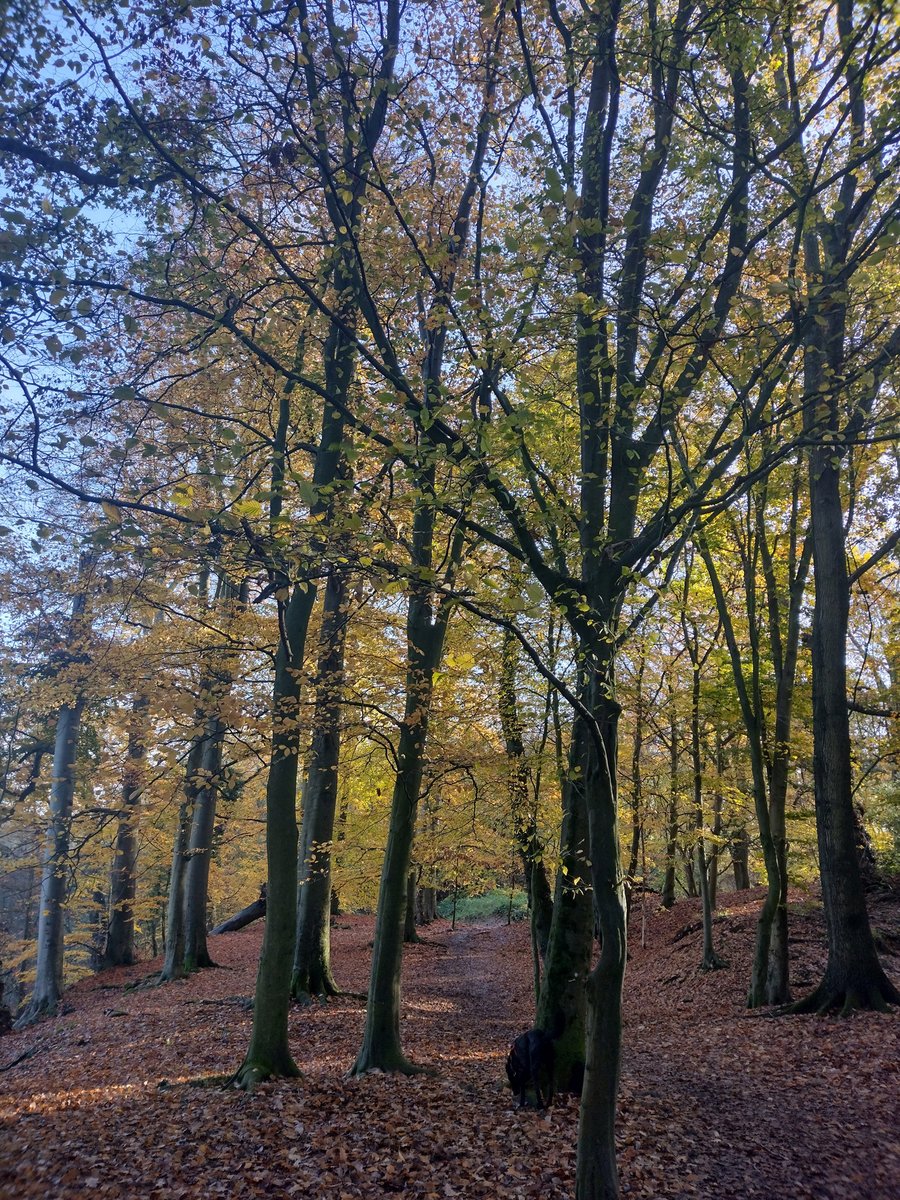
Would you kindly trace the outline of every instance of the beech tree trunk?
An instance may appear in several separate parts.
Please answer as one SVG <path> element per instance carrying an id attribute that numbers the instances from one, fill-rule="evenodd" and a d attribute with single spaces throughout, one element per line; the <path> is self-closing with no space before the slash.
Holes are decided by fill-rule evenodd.
<path id="1" fill-rule="evenodd" d="M 259 897 L 249 905 L 210 930 L 210 935 L 218 935 L 237 931 L 257 920 L 265 917 L 267 908 L 267 884 L 261 886 Z"/>
<path id="2" fill-rule="evenodd" d="M 73 700 L 60 706 L 57 717 L 49 805 L 50 821 L 42 856 L 42 873 L 37 925 L 37 938 L 34 986 L 30 1000 L 16 1023 L 16 1028 L 22 1028 L 44 1016 L 55 1014 L 63 988 L 64 946 L 64 908 L 67 890 L 66 881 L 70 843 L 70 830 L 76 779 L 77 744 L 85 701 L 79 681 L 72 679 L 76 694 Z M 90 551 L 81 554 L 78 568 L 79 590 L 73 598 L 66 649 L 67 666 L 83 656 L 85 648 L 77 643 L 84 635 L 84 617 L 87 605 L 86 582 L 95 562 Z"/>
<path id="3" fill-rule="evenodd" d="M 186 869 L 186 860 L 194 802 L 198 785 L 198 771 L 202 761 L 204 746 L 204 734 L 195 737 L 189 752 L 185 771 L 184 794 L 180 804 L 174 833 L 172 861 L 170 869 L 165 931 L 165 955 L 159 982 L 162 983 L 185 977 L 184 957 L 185 941 L 184 910 L 184 889 Z"/>
<path id="4" fill-rule="evenodd" d="M 560 866 L 556 876 L 550 933 L 538 1005 L 536 1026 L 555 1038 L 555 1088 L 561 1092 L 580 1093 L 584 1081 L 586 1000 L 585 986 L 590 966 L 594 927 L 590 872 L 588 864 L 588 815 L 586 794 L 590 763 L 590 735 L 583 717 L 575 716 L 572 728 L 568 767 L 563 793 L 563 817 L 560 838 Z"/>
<path id="5" fill-rule="evenodd" d="M 354 1075 L 373 1070 L 397 1071 L 408 1074 L 417 1071 L 403 1053 L 400 1035 L 400 993 L 404 923 L 407 909 L 407 888 L 429 722 L 434 674 L 440 664 L 450 608 L 443 602 L 433 616 L 429 584 L 412 585 L 407 618 L 408 657 L 405 710 L 397 750 L 398 767 L 393 790 L 388 838 L 380 883 L 365 1028 L 361 1047 L 353 1068 Z M 421 498 L 417 503 L 413 531 L 414 562 L 428 572 L 431 564 L 434 514 L 430 501 Z M 455 557 L 462 553 L 461 538 Z"/>
<path id="6" fill-rule="evenodd" d="M 748 890 L 752 887 L 749 870 L 749 835 L 745 827 L 741 827 L 733 835 L 730 842 L 735 890 Z"/>
<path id="7" fill-rule="evenodd" d="M 339 991 L 332 974 L 330 955 L 330 921 L 332 897 L 331 867 L 338 788 L 338 774 L 340 751 L 340 720 L 347 618 L 347 573 L 339 566 L 330 566 L 328 574 L 323 603 L 313 740 L 303 799 L 297 928 L 291 989 L 294 998 L 338 995 Z"/>
<path id="8" fill-rule="evenodd" d="M 512 632 L 506 629 L 503 636 L 499 698 L 499 711 L 508 764 L 508 790 L 513 827 L 518 850 L 522 860 L 531 915 L 532 943 L 538 952 L 534 965 L 535 978 L 539 980 L 541 964 L 546 957 L 549 942 L 553 903 L 534 812 L 529 801 L 529 778 L 516 696 L 517 643 Z"/>
<path id="9" fill-rule="evenodd" d="M 76 749 L 84 703 L 83 697 L 79 697 L 70 705 L 63 705 L 59 711 L 56 728 L 50 803 L 50 826 L 44 850 L 37 935 L 35 983 L 30 1001 L 16 1023 L 16 1028 L 22 1028 L 43 1016 L 55 1015 L 63 987 L 64 930 L 63 925 L 72 807 L 75 785 Z"/>
<path id="10" fill-rule="evenodd" d="M 852 799 L 851 754 L 846 675 L 846 642 L 849 617 L 849 587 L 839 475 L 831 445 L 811 451 L 809 475 L 814 559 L 815 595 L 812 637 L 814 780 L 819 858 L 828 940 L 828 959 L 823 979 L 815 991 L 796 1006 L 797 1011 L 824 1011 L 837 1008 L 844 1014 L 856 1008 L 884 1009 L 888 1004 L 900 1004 L 900 992 L 886 976 L 879 960 L 869 921 L 856 844 L 856 833 Z"/>
<path id="11" fill-rule="evenodd" d="M 145 741 L 147 698 L 139 697 L 134 700 L 128 736 L 127 760 L 122 783 L 122 806 L 118 823 L 114 859 L 110 881 L 110 911 L 101 963 L 102 968 L 133 964 L 135 960 L 135 938 L 134 905 L 136 885 L 137 845 L 137 826 L 146 752 Z"/>
<path id="12" fill-rule="evenodd" d="M 198 773 L 199 783 L 194 795 L 186 855 L 184 886 L 184 973 L 214 966 L 207 945 L 207 916 L 209 881 L 213 835 L 222 766 L 225 725 L 214 711 L 207 719 Z M 216 699 L 222 698 L 217 690 Z"/>
<path id="13" fill-rule="evenodd" d="M 678 729 L 674 709 L 674 697 L 670 694 L 669 746 L 669 800 L 666 830 L 666 850 L 664 878 L 660 902 L 663 909 L 670 909 L 675 904 L 676 864 L 678 821 Z"/>
<path id="14" fill-rule="evenodd" d="M 310 583 L 294 584 L 289 601 L 282 606 L 282 635 L 277 653 L 273 697 L 273 730 L 270 766 L 266 791 L 267 916 L 255 991 L 252 1033 L 247 1053 L 232 1081 L 235 1086 L 250 1090 L 265 1078 L 298 1076 L 299 1072 L 291 1055 L 288 1038 L 291 970 L 296 931 L 297 847 L 296 796 L 299 749 L 299 697 L 304 647 L 316 591 Z"/>

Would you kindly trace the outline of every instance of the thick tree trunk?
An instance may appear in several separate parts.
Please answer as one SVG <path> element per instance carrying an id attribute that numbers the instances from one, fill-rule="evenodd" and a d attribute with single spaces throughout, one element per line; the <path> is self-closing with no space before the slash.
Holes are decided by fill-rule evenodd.
<path id="1" fill-rule="evenodd" d="M 79 697 L 71 704 L 63 705 L 59 711 L 56 728 L 50 803 L 50 827 L 44 851 L 37 936 L 36 971 L 33 992 L 28 1004 L 16 1023 L 16 1028 L 22 1028 L 43 1016 L 55 1014 L 63 987 L 64 928 L 63 924 L 71 817 L 75 785 L 76 750 L 84 699 Z"/>
<path id="2" fill-rule="evenodd" d="M 811 451 L 809 476 L 814 560 L 815 596 L 812 636 L 814 782 L 820 867 L 828 940 L 828 959 L 823 979 L 815 991 L 796 1006 L 797 1011 L 823 1011 L 837 1008 L 844 1014 L 856 1008 L 881 1009 L 900 1002 L 900 993 L 881 968 L 872 934 L 857 854 L 851 780 L 851 748 L 846 683 L 846 644 L 849 615 L 849 587 L 838 467 L 834 464 L 832 447 Z"/>
<path id="3" fill-rule="evenodd" d="M 340 752 L 340 722 L 347 616 L 347 583 L 345 570 L 332 566 L 329 570 L 323 603 L 313 740 L 303 800 L 297 929 L 291 989 L 294 998 L 338 995 L 339 991 L 332 974 L 330 955 L 330 921 L 332 897 L 331 864 L 338 790 L 338 772 Z"/>
<path id="4" fill-rule="evenodd" d="M 296 795 L 300 736 L 299 725 L 300 681 L 305 643 L 316 590 L 308 583 L 294 585 L 289 602 L 282 609 L 282 636 L 277 653 L 273 697 L 273 730 L 270 767 L 266 793 L 267 915 L 256 985 L 252 1033 L 246 1056 L 232 1080 L 235 1086 L 251 1090 L 257 1083 L 271 1077 L 297 1076 L 299 1072 L 291 1056 L 288 1039 L 291 971 L 296 932 L 297 848 Z"/>
<path id="5" fill-rule="evenodd" d="M 122 785 L 122 805 L 118 823 L 113 865 L 110 880 L 110 912 L 101 964 L 103 968 L 134 964 L 135 960 L 135 937 L 134 904 L 136 888 L 137 846 L 137 826 L 146 750 L 145 746 L 146 698 L 139 697 L 134 700 L 128 734 L 127 758 Z"/>
<path id="6" fill-rule="evenodd" d="M 587 1019 L 584 1081 L 580 1107 L 576 1178 L 576 1200 L 605 1200 L 619 1195 L 615 1145 L 615 1126 L 620 1068 L 622 1019 L 622 992 L 627 956 L 625 899 L 619 851 L 616 784 L 617 738 L 619 707 L 612 695 L 612 662 L 601 672 L 595 667 L 588 694 L 597 726 L 586 753 L 585 790 L 589 822 L 589 848 L 593 894 L 593 912 L 600 942 L 600 955 L 586 982 Z"/>
<path id="7" fill-rule="evenodd" d="M 573 721 L 568 771 L 563 792 L 563 819 L 560 840 L 560 867 L 557 873 L 550 935 L 537 1011 L 537 1026 L 555 1039 L 555 1089 L 564 1092 L 580 1092 L 584 1080 L 585 1057 L 586 981 L 590 966 L 594 926 L 594 916 L 588 860 L 588 814 L 586 790 L 591 760 L 591 734 L 583 717 L 579 715 Z"/>

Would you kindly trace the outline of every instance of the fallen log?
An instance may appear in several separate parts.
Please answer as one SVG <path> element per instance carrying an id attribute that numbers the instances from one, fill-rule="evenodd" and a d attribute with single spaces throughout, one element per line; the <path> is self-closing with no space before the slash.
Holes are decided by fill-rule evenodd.
<path id="1" fill-rule="evenodd" d="M 267 908 L 267 886 L 265 882 L 261 887 L 258 899 L 211 930 L 210 934 L 221 934 L 236 931 L 265 916 Z"/>

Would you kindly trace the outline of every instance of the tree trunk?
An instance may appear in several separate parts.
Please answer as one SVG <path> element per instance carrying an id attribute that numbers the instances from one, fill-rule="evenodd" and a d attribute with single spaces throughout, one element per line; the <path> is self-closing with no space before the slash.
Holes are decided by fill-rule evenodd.
<path id="1" fill-rule="evenodd" d="M 401 727 L 397 755 L 398 767 L 393 791 L 389 831 L 380 884 L 365 1029 L 361 1048 L 353 1068 L 354 1075 L 376 1070 L 412 1073 L 416 1070 L 403 1054 L 400 1036 L 400 990 L 404 923 L 407 906 L 407 889 L 429 721 L 434 674 L 440 662 L 449 613 L 444 604 L 432 622 L 430 593 L 421 585 L 411 590 L 407 623 L 408 653 L 405 714 Z M 417 546 L 416 561 L 420 565 L 429 559 L 433 525 L 433 511 L 427 501 L 418 502 L 413 535 Z"/>
<path id="2" fill-rule="evenodd" d="M 135 960 L 135 938 L 134 905 L 136 886 L 137 842 L 137 826 L 146 752 L 145 735 L 147 700 L 143 696 L 134 699 L 128 733 L 127 759 L 122 784 L 122 803 L 117 830 L 115 852 L 110 881 L 110 912 L 101 964 L 103 968 L 134 964 Z"/>
<path id="3" fill-rule="evenodd" d="M 549 942 L 553 903 L 534 812 L 529 806 L 529 779 L 516 697 L 517 642 L 512 632 L 506 629 L 503 640 L 498 705 L 508 764 L 508 790 L 514 835 L 523 864 L 532 925 L 532 943 L 539 953 L 534 965 L 535 977 L 539 979 L 541 962 L 545 960 Z"/>
<path id="4" fill-rule="evenodd" d="M 661 908 L 670 909 L 675 903 L 676 857 L 678 825 L 678 731 L 674 708 L 674 696 L 670 693 L 669 748 L 669 803 L 666 830 L 666 851 L 664 881 L 661 893 Z"/>
<path id="5" fill-rule="evenodd" d="M 577 715 L 573 722 L 568 770 L 563 795 L 563 819 L 560 840 L 560 867 L 557 873 L 550 934 L 537 1013 L 537 1026 L 555 1039 L 555 1080 L 557 1091 L 578 1093 L 582 1088 L 585 1064 L 586 981 L 590 967 L 594 920 L 588 861 L 588 815 L 586 790 L 591 761 L 591 735 L 583 716 Z"/>
<path id="6" fill-rule="evenodd" d="M 76 779 L 77 745 L 85 700 L 77 680 L 73 679 L 74 699 L 62 705 L 58 712 L 54 744 L 53 771 L 49 800 L 50 822 L 42 857 L 42 879 L 38 912 L 35 980 L 31 1000 L 15 1024 L 20 1029 L 45 1015 L 53 1015 L 56 1011 L 63 987 L 64 945 L 64 910 L 71 821 Z M 78 570 L 79 590 L 73 599 L 68 634 L 68 655 L 84 634 L 84 617 L 87 605 L 86 580 L 95 565 L 91 551 L 84 551 L 80 557 Z"/>
<path id="7" fill-rule="evenodd" d="M 812 669 L 815 802 L 822 890 L 828 936 L 828 959 L 823 979 L 815 991 L 796 1006 L 797 1011 L 824 1011 L 837 1008 L 844 1014 L 856 1008 L 881 1009 L 900 1002 L 900 993 L 881 968 L 870 926 L 856 846 L 851 774 L 851 753 L 846 678 L 846 644 L 849 614 L 849 586 L 838 466 L 834 464 L 832 446 L 811 451 L 809 475 L 814 564 L 815 596 L 812 634 Z"/>
<path id="8" fill-rule="evenodd" d="M 185 774 L 184 795 L 180 804 L 173 842 L 173 852 L 169 880 L 165 933 L 165 955 L 159 983 L 168 982 L 185 977 L 184 959 L 185 939 L 184 912 L 184 898 L 187 851 L 194 803 L 199 784 L 198 773 L 203 757 L 205 736 L 201 734 L 195 737 L 188 755 Z"/>
<path id="9" fill-rule="evenodd" d="M 586 754 L 585 788 L 589 825 L 589 849 L 593 890 L 593 913 L 600 940 L 600 957 L 587 978 L 586 997 L 587 1017 L 584 1078 L 579 1115 L 576 1179 L 576 1200 L 596 1200 L 619 1196 L 615 1146 L 615 1127 L 621 1051 L 622 993 L 627 956 L 626 912 L 617 823 L 616 767 L 619 707 L 612 694 L 612 660 L 602 669 L 594 666 L 588 694 L 597 725 Z"/>
<path id="10" fill-rule="evenodd" d="M 299 728 L 300 681 L 305 643 L 316 591 L 311 583 L 294 584 L 289 602 L 282 607 L 282 636 L 278 646 L 273 694 L 273 729 L 270 767 L 266 791 L 267 915 L 256 985 L 252 1032 L 247 1054 L 232 1081 L 235 1086 L 251 1090 L 257 1083 L 271 1077 L 297 1076 L 299 1072 L 289 1050 L 288 1021 L 292 961 L 296 932 L 297 851 L 296 796 L 300 733 Z"/>
<path id="11" fill-rule="evenodd" d="M 730 841 L 735 890 L 749 890 L 752 885 L 749 870 L 749 851 L 750 839 L 746 827 L 741 826 L 733 835 Z"/>
<path id="12" fill-rule="evenodd" d="M 722 815 L 724 800 L 724 789 L 725 759 L 722 739 L 717 729 L 716 736 L 716 786 L 713 798 L 713 840 L 711 850 L 708 857 L 707 884 L 711 909 L 715 911 L 717 902 L 718 878 L 722 831 Z"/>
<path id="13" fill-rule="evenodd" d="M 80 695 L 72 704 L 63 705 L 59 710 L 55 738 L 50 804 L 50 827 L 44 851 L 37 936 L 36 971 L 33 992 L 27 1007 L 16 1023 L 16 1028 L 22 1028 L 43 1016 L 55 1014 L 63 987 L 64 928 L 63 924 L 71 817 L 75 785 L 76 751 L 84 700 Z"/>
<path id="14" fill-rule="evenodd" d="M 216 711 L 207 718 L 198 774 L 199 778 L 194 797 L 186 857 L 184 887 L 184 973 L 214 966 L 207 947 L 207 918 L 209 879 L 218 790 L 220 785 L 225 727 Z"/>
<path id="15" fill-rule="evenodd" d="M 418 872 L 415 866 L 411 866 L 407 876 L 406 906 L 404 920 L 403 942 L 407 944 L 414 944 L 420 941 L 416 926 L 416 901 Z"/>
<path id="16" fill-rule="evenodd" d="M 249 905 L 215 927 L 210 931 L 211 935 L 218 935 L 240 930 L 256 920 L 265 917 L 267 908 L 267 884 L 261 886 L 259 897 Z"/>
<path id="17" fill-rule="evenodd" d="M 291 987 L 291 994 L 298 999 L 314 996 L 333 996 L 340 993 L 332 973 L 330 958 L 330 921 L 332 897 L 331 864 L 338 790 L 338 774 L 340 750 L 340 720 L 347 618 L 347 574 L 341 567 L 330 566 L 324 594 L 317 681 L 316 706 L 311 754 L 303 798 L 297 928 Z"/>

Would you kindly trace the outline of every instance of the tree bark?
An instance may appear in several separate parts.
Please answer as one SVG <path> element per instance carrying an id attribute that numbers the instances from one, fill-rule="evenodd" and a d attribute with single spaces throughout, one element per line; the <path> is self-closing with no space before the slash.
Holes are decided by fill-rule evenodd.
<path id="1" fill-rule="evenodd" d="M 555 1045 L 555 1086 L 561 1092 L 580 1093 L 584 1079 L 586 1002 L 585 986 L 590 966 L 594 927 L 588 844 L 589 835 L 587 790 L 591 763 L 591 736 L 584 717 L 577 715 L 573 721 L 568 767 L 563 794 L 563 819 L 560 837 L 560 865 L 556 878 L 550 935 L 537 1011 L 537 1026 L 553 1037 Z"/>
<path id="2" fill-rule="evenodd" d="M 273 694 L 273 728 L 270 766 L 266 791 L 267 915 L 256 985 L 252 1033 L 245 1059 L 232 1079 L 234 1086 L 250 1090 L 258 1083 L 270 1077 L 295 1077 L 300 1073 L 291 1055 L 288 1038 L 291 970 L 296 931 L 297 849 L 296 796 L 299 749 L 299 714 L 300 682 L 306 637 L 315 597 L 315 588 L 310 583 L 294 585 L 288 603 L 282 603 L 282 636 L 278 646 Z"/>
<path id="3" fill-rule="evenodd" d="M 532 925 L 532 941 L 539 955 L 534 964 L 535 977 L 539 980 L 541 964 L 546 957 L 549 942 L 553 903 L 534 811 L 529 802 L 529 780 L 516 692 L 517 643 L 511 631 L 506 629 L 503 637 L 498 705 L 508 765 L 508 790 L 514 835 L 523 864 Z"/>
<path id="4" fill-rule="evenodd" d="M 313 740 L 303 799 L 297 928 L 291 989 L 294 998 L 337 995 L 340 991 L 333 977 L 330 958 L 330 923 L 332 892 L 332 849 L 337 801 L 340 748 L 340 720 L 347 618 L 347 578 L 343 567 L 333 565 L 329 568 L 323 603 Z"/>
<path id="5" fill-rule="evenodd" d="M 186 853 L 183 906 L 184 944 L 184 972 L 188 974 L 196 970 L 214 966 L 207 947 L 207 916 L 209 879 L 218 790 L 220 785 L 225 727 L 216 711 L 207 718 L 198 773 L 198 785 L 195 790 Z M 222 698 L 217 689 L 216 700 Z"/>
<path id="6" fill-rule="evenodd" d="M 101 964 L 103 968 L 134 964 L 135 960 L 135 939 L 134 904 L 136 888 L 137 846 L 137 826 L 146 752 L 145 742 L 147 699 L 140 695 L 134 699 L 129 725 L 127 755 L 122 785 L 122 804 L 117 829 L 115 852 L 110 881 L 110 912 Z"/>
<path id="7" fill-rule="evenodd" d="M 265 917 L 267 908 L 267 884 L 262 884 L 259 897 L 249 905 L 210 930 L 210 935 L 218 935 L 237 931 L 257 920 Z"/>
<path id="8" fill-rule="evenodd" d="M 361 1047 L 352 1071 L 359 1075 L 371 1070 L 397 1071 L 407 1074 L 417 1071 L 403 1053 L 400 1035 L 400 991 L 404 921 L 406 912 L 408 877 L 423 770 L 434 677 L 441 659 L 450 609 L 444 602 L 432 616 L 432 596 L 428 583 L 414 583 L 410 593 L 407 622 L 408 663 L 407 668 L 405 713 L 400 732 L 388 838 L 380 883 L 365 1029 Z M 425 572 L 430 571 L 435 512 L 428 498 L 417 500 L 413 535 L 414 563 Z M 455 561 L 462 552 L 461 538 L 456 539 Z"/>
<path id="9" fill-rule="evenodd" d="M 813 724 L 814 751 L 813 762 L 819 857 L 828 941 L 828 959 L 823 979 L 814 992 L 796 1005 L 795 1011 L 826 1011 L 835 1008 L 846 1014 L 856 1008 L 884 1009 L 890 1004 L 900 1004 L 900 993 L 882 969 L 871 931 L 856 846 L 855 825 L 852 799 L 851 752 L 846 679 L 846 643 L 849 615 L 849 585 L 839 477 L 832 446 L 813 448 L 808 459 L 813 543 L 815 594 L 812 636 Z"/>
<path id="10" fill-rule="evenodd" d="M 75 697 L 59 707 L 54 741 L 53 772 L 49 800 L 50 822 L 42 857 L 42 873 L 37 932 L 35 980 L 31 998 L 15 1025 L 21 1029 L 46 1015 L 55 1015 L 63 987 L 64 945 L 64 911 L 71 822 L 76 779 L 77 745 L 85 699 L 79 681 L 74 681 Z M 80 653 L 76 649 L 77 640 L 84 635 L 84 617 L 87 606 L 86 582 L 95 562 L 92 554 L 86 550 L 81 556 L 78 569 L 79 589 L 73 600 L 67 642 L 67 656 Z"/>

